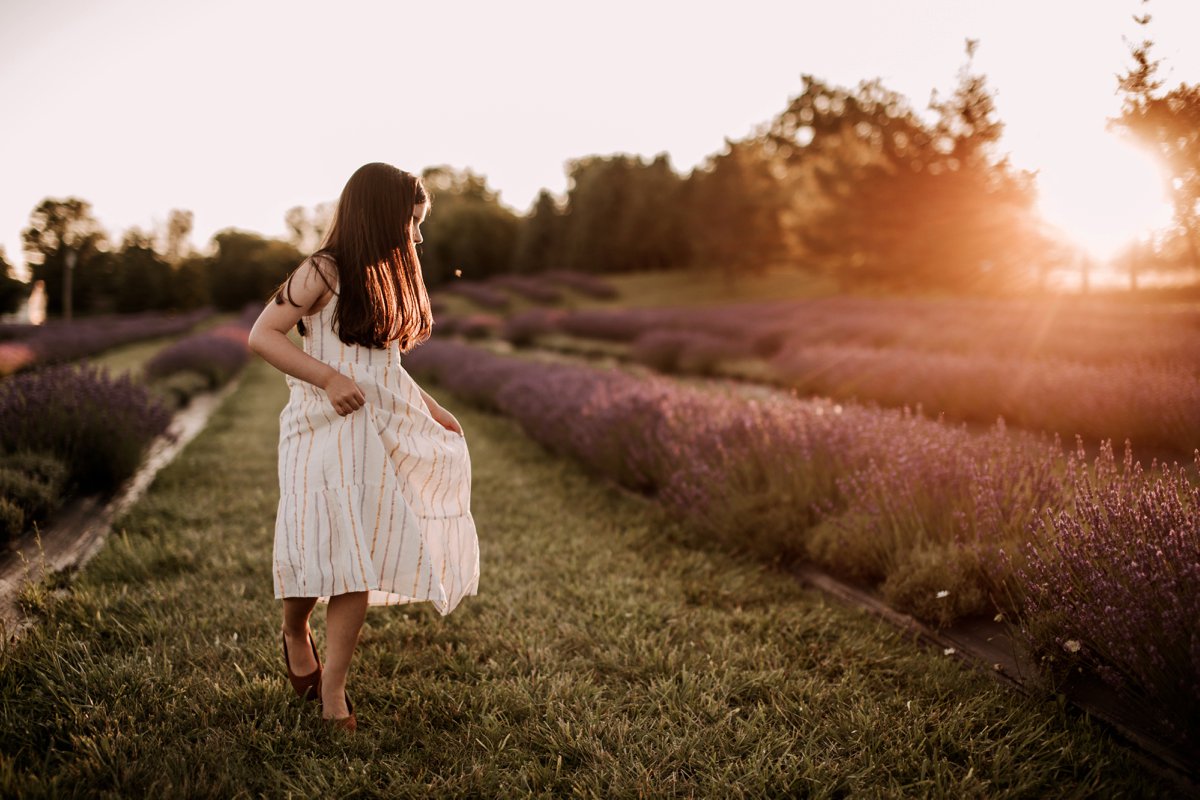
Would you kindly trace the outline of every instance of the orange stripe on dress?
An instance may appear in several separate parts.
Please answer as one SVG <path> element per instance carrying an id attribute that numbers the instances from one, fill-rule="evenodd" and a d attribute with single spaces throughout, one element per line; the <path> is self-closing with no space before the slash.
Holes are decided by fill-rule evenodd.
<path id="1" fill-rule="evenodd" d="M 369 583 L 361 553 L 361 544 L 357 535 L 353 535 L 356 554 L 360 570 L 360 575 L 363 583 Z M 351 526 L 352 534 L 356 534 L 358 527 L 358 523 L 354 520 L 353 505 L 351 498 L 351 494 L 348 490 L 346 494 L 347 498 L 347 504 L 351 521 Z"/>
<path id="2" fill-rule="evenodd" d="M 387 462 L 384 460 L 380 477 L 379 492 L 379 499 L 375 519 L 375 526 L 371 546 L 371 555 L 373 559 L 380 525 L 383 497 L 385 492 L 384 487 L 386 479 L 387 469 Z"/>
<path id="3" fill-rule="evenodd" d="M 326 517 L 326 522 L 329 532 L 325 535 L 330 544 L 328 549 L 329 555 L 330 575 L 329 588 L 326 590 L 324 570 L 321 570 L 321 595 L 332 595 L 336 589 L 336 578 L 337 572 L 334 564 L 332 552 L 332 545 L 333 531 L 335 527 L 328 502 L 325 503 Z"/>
<path id="4" fill-rule="evenodd" d="M 444 511 L 437 505 L 437 499 L 438 491 L 444 481 L 446 470 L 446 459 L 442 458 L 440 468 L 438 475 L 438 480 L 429 496 L 429 500 L 430 508 L 440 515 Z M 442 449 L 435 444 L 435 457 Z"/>
<path id="5" fill-rule="evenodd" d="M 307 407 L 304 411 L 306 423 L 309 429 L 309 446 L 305 461 L 304 470 L 303 497 L 301 515 L 296 535 L 299 539 L 301 560 L 307 566 L 306 550 L 307 528 L 307 507 L 309 496 L 308 482 L 310 462 L 316 436 Z M 305 571 L 306 576 L 305 585 L 307 587 L 307 567 Z"/>
<path id="6" fill-rule="evenodd" d="M 424 541 L 424 537 L 419 530 L 419 548 L 416 567 L 414 571 L 414 581 L 411 596 L 415 598 L 417 595 L 417 590 L 421 573 L 421 566 L 423 561 Z"/>

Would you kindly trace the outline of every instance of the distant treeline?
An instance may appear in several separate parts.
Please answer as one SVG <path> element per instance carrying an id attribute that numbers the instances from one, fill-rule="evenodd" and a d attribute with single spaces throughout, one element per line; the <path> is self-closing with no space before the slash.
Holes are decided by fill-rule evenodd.
<path id="1" fill-rule="evenodd" d="M 972 41 L 952 95 L 930 100 L 928 118 L 876 79 L 848 90 L 805 74 L 801 92 L 775 117 L 742 140 L 726 139 L 724 148 L 686 175 L 677 174 L 663 153 L 650 160 L 628 154 L 584 157 L 567 162 L 568 191 L 561 199 L 543 189 L 526 216 L 506 208 L 482 175 L 445 166 L 430 167 L 422 173 L 433 197 L 421 253 L 426 282 L 432 287 L 461 278 L 480 279 L 503 273 L 533 274 L 551 270 L 612 273 L 694 267 L 724 270 L 730 277 L 783 264 L 831 275 L 842 287 L 989 293 L 1039 289 L 1052 269 L 1083 266 L 1085 257 L 1049 232 L 1036 211 L 1034 175 L 1014 169 L 999 149 L 1002 129 L 986 79 L 972 70 Z M 286 216 L 290 237 L 278 241 L 230 228 L 215 235 L 208 255 L 193 254 L 187 246 L 191 213 L 172 210 L 166 229 L 153 235 L 131 230 L 115 250 L 82 199 L 46 200 L 35 209 L 22 238 L 34 279 L 45 280 L 50 314 L 60 313 L 66 250 L 75 252 L 75 309 L 82 313 L 214 306 L 231 310 L 265 297 L 320 240 L 333 205 L 291 209 Z M 1135 65 L 1119 80 L 1128 105 L 1114 122 L 1159 151 L 1174 173 L 1176 229 L 1118 257 L 1135 284 L 1138 271 L 1198 264 L 1200 133 L 1183 123 L 1200 115 L 1200 88 L 1185 86 L 1163 93 L 1145 42 L 1133 51 Z M 26 286 L 0 280 L 0 310 L 19 302 Z"/>

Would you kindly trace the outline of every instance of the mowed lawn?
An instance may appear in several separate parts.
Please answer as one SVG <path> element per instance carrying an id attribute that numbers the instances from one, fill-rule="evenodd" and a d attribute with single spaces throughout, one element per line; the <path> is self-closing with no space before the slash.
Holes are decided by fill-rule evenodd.
<path id="1" fill-rule="evenodd" d="M 279 643 L 279 602 L 273 598 L 270 561 L 277 492 L 277 418 L 287 395 L 282 375 L 256 358 L 233 396 L 114 531 L 103 551 L 64 590 L 47 587 L 26 593 L 40 624 L 0 656 L 0 796 L 428 797 L 575 796 L 608 797 L 870 796 L 998 797 L 1155 796 L 1171 794 L 1098 729 L 1057 703 L 1026 699 L 860 613 L 834 605 L 783 575 L 696 545 L 652 503 L 604 484 L 532 443 L 508 420 L 480 413 L 429 385 L 465 426 L 474 466 L 472 503 L 482 544 L 480 592 L 443 619 L 426 605 L 370 609 L 349 686 L 360 722 L 357 735 L 322 730 L 315 705 L 302 703 L 287 686 Z M 313 623 L 323 649 L 323 605 Z"/>

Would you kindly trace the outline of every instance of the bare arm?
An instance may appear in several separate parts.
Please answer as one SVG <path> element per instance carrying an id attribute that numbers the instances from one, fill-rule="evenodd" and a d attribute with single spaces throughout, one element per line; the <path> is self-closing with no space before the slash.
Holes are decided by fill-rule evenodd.
<path id="1" fill-rule="evenodd" d="M 428 409 L 432 412 L 435 407 L 439 405 L 436 400 L 418 385 L 418 389 Z"/>
<path id="2" fill-rule="evenodd" d="M 299 306 L 285 300 L 282 304 L 270 303 L 265 307 L 251 329 L 248 342 L 250 348 L 270 364 L 286 374 L 309 383 L 325 391 L 334 407 L 340 415 L 353 412 L 365 402 L 365 397 L 354 381 L 331 366 L 311 356 L 295 346 L 287 337 L 287 333 L 299 320 L 329 289 L 310 258 L 297 269 L 291 283 L 291 297 Z"/>

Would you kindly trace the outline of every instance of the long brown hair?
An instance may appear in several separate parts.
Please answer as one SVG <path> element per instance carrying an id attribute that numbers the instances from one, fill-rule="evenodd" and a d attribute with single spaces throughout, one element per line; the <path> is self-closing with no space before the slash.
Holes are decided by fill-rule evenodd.
<path id="1" fill-rule="evenodd" d="M 430 337 L 433 321 L 430 303 L 410 229 L 415 207 L 430 198 L 421 178 L 385 163 L 373 162 L 360 167 L 349 179 L 340 196 L 331 224 L 318 249 L 310 256 L 326 284 L 337 296 L 332 325 L 341 342 L 382 349 L 397 338 L 404 353 Z M 316 257 L 327 256 L 335 263 L 339 288 L 334 289 Z M 295 271 L 273 293 L 274 303 L 292 302 L 289 285 Z M 302 336 L 306 333 L 301 320 L 297 327 Z"/>

